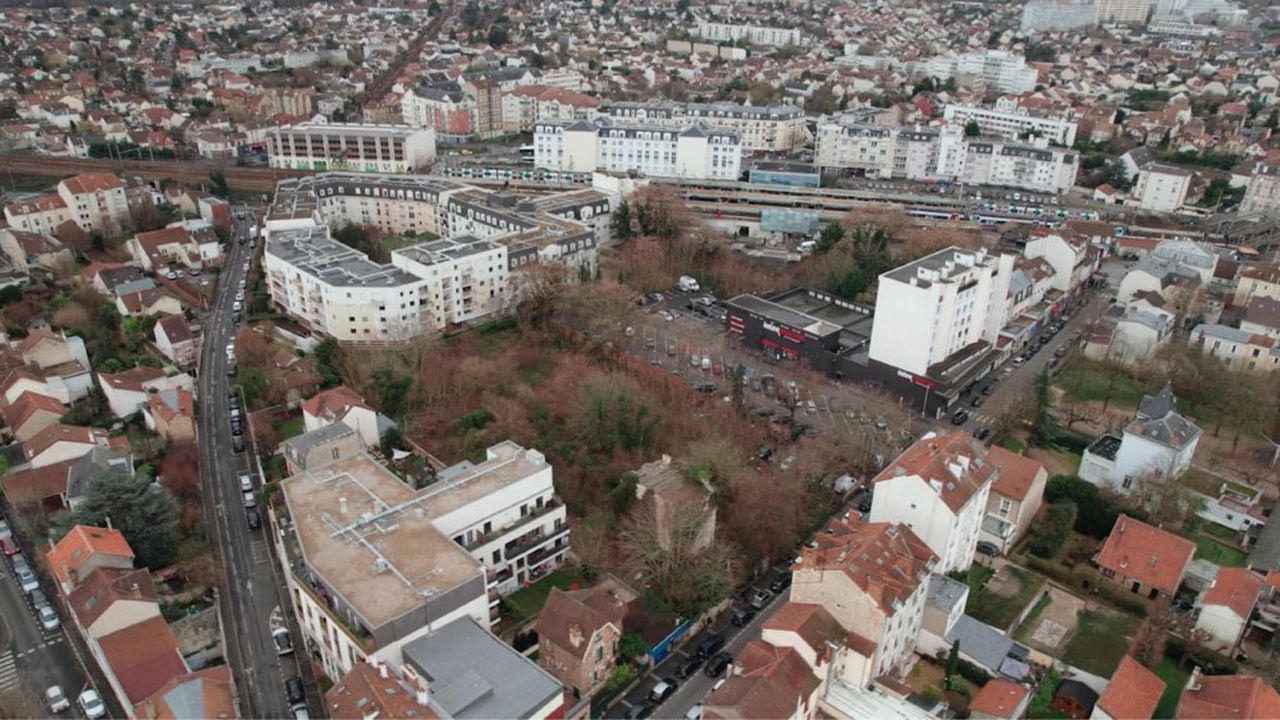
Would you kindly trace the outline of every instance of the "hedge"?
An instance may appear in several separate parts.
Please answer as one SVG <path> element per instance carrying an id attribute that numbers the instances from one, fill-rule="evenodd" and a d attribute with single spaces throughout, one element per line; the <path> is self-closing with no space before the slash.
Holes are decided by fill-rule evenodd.
<path id="1" fill-rule="evenodd" d="M 1202 647 L 1188 657 L 1192 662 L 1201 667 L 1202 672 L 1207 675 L 1233 675 L 1239 671 L 1239 666 L 1234 660 L 1220 653 L 1208 648 Z M 1185 651 L 1185 642 L 1180 638 L 1171 637 L 1165 643 L 1165 656 L 1182 663 Z"/>
<path id="2" fill-rule="evenodd" d="M 1067 587 L 1078 590 L 1086 579 L 1094 593 L 1113 605 L 1140 617 L 1145 617 L 1149 609 L 1145 602 L 1103 582 L 1092 570 L 1082 567 L 1069 569 L 1059 564 L 1029 555 L 1025 560 L 1028 567 L 1052 578 Z"/>

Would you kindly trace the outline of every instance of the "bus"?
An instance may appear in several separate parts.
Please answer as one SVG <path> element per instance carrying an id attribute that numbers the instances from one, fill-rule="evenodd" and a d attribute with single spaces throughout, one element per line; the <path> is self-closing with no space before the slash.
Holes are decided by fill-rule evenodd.
<path id="1" fill-rule="evenodd" d="M 523 145 L 518 150 L 521 163 L 524 164 L 528 164 L 532 165 L 534 162 L 534 145 Z"/>

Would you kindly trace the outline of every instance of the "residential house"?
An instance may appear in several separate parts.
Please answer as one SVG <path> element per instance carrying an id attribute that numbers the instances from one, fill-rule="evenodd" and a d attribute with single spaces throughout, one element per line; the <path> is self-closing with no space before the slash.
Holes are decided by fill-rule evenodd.
<path id="1" fill-rule="evenodd" d="M 997 467 L 987 462 L 985 448 L 967 433 L 958 431 L 944 436 L 928 434 L 917 441 L 893 461 L 873 479 L 874 490 L 870 519 L 872 523 L 900 523 L 912 529 L 940 559 L 936 572 L 962 571 L 971 565 L 988 503 L 991 485 L 998 473 Z"/>
<path id="2" fill-rule="evenodd" d="M 410 720 L 436 720 L 439 716 L 429 707 L 428 694 L 409 684 L 394 670 L 384 663 L 357 663 L 350 672 L 340 678 L 334 686 L 325 693 L 324 705 L 328 718 L 392 718 Z"/>
<path id="3" fill-rule="evenodd" d="M 117 296 L 116 288 L 122 284 L 140 281 L 146 279 L 142 269 L 138 267 L 116 263 L 103 263 L 95 262 L 89 264 L 81 273 L 83 279 L 91 287 L 101 294 L 111 297 Z M 155 287 L 153 282 L 150 286 Z"/>
<path id="4" fill-rule="evenodd" d="M 180 313 L 160 318 L 155 324 L 154 331 L 155 346 L 164 356 L 179 367 L 188 367 L 195 364 L 197 348 L 195 336 L 185 318 Z"/>
<path id="5" fill-rule="evenodd" d="M 818 548 L 804 547 L 793 567 L 792 602 L 820 605 L 849 633 L 858 637 L 857 643 L 870 677 L 878 677 L 900 669 L 914 651 L 922 621 L 930 571 L 939 559 L 909 526 L 875 521 L 853 525 L 837 520 L 831 526 L 832 533 L 818 535 Z"/>
<path id="6" fill-rule="evenodd" d="M 1195 553 L 1195 545 L 1191 541 L 1122 514 L 1116 521 L 1096 560 L 1104 578 L 1134 594 L 1144 595 L 1152 600 L 1172 597 L 1180 584 Z"/>
<path id="7" fill-rule="evenodd" d="M 238 716 L 230 665 L 220 665 L 172 677 L 144 700 L 133 707 L 133 716 L 144 720 L 167 720 L 181 718 L 233 718 Z"/>
<path id="8" fill-rule="evenodd" d="M 981 540 L 996 544 L 1002 552 L 1007 552 L 1024 536 L 1042 505 L 1044 491 L 1048 476 L 1045 467 L 1037 461 L 995 445 L 987 450 L 986 461 L 996 468 L 996 474 L 987 500 L 986 515 L 982 522 Z"/>
<path id="9" fill-rule="evenodd" d="M 153 315 L 180 315 L 184 312 L 182 302 L 167 290 L 153 285 L 149 287 L 143 287 L 120 292 L 116 297 L 115 303 L 117 311 L 123 316 L 138 318 L 142 318 Z"/>
<path id="10" fill-rule="evenodd" d="M 1082 681 L 1073 679 L 1066 679 L 1061 681 L 1055 690 L 1051 699 L 1051 706 L 1059 712 L 1074 720 L 1084 720 L 1090 717 L 1095 707 L 1099 697 L 1098 693 Z"/>
<path id="11" fill-rule="evenodd" d="M 195 437 L 194 397 L 192 391 L 181 387 L 162 390 L 149 394 L 145 403 L 141 408 L 146 426 L 150 431 L 173 442 L 193 441 Z"/>
<path id="12" fill-rule="evenodd" d="M 69 212 L 69 217 L 86 232 L 96 232 L 108 237 L 118 234 L 130 223 L 130 213 L 123 181 L 112 173 L 101 172 L 82 174 L 59 181 L 56 192 Z"/>
<path id="13" fill-rule="evenodd" d="M 99 385 L 114 416 L 123 419 L 139 412 L 146 403 L 149 395 L 166 390 L 184 389 L 191 393 L 193 386 L 193 381 L 190 375 L 181 372 L 170 375 L 161 369 L 147 366 L 141 366 L 113 374 L 98 372 Z"/>
<path id="14" fill-rule="evenodd" d="M 1127 307 L 1114 306 L 1108 310 L 1102 321 L 1089 336 L 1084 349 L 1084 356 L 1097 361 L 1109 360 L 1134 367 L 1149 360 L 1173 337 L 1176 323 L 1175 315 L 1161 307 L 1145 301 L 1141 293 L 1137 293 Z M 1163 302 L 1156 294 L 1155 298 L 1162 306 Z"/>
<path id="15" fill-rule="evenodd" d="M 1092 273 L 1094 266 L 1087 242 L 1069 240 L 1060 233 L 1038 230 L 1032 230 L 1023 250 L 1024 256 L 1028 258 L 1044 258 L 1054 269 L 1052 287 L 1063 293 L 1074 293 Z"/>
<path id="16" fill-rule="evenodd" d="M 1191 498 L 1203 501 L 1196 514 L 1201 518 L 1237 532 L 1249 533 L 1252 528 L 1265 526 L 1268 522 L 1268 511 L 1269 501 L 1260 488 L 1227 481 L 1222 481 L 1216 493 L 1208 494 L 1193 489 Z"/>
<path id="17" fill-rule="evenodd" d="M 1127 494 L 1140 487 L 1143 482 L 1179 477 L 1190 465 L 1202 431 L 1197 425 L 1174 410 L 1176 401 L 1170 384 L 1156 394 L 1144 396 L 1139 405 L 1135 419 L 1125 426 L 1121 437 L 1109 434 L 1102 436 L 1085 450 L 1078 475 L 1093 484 Z"/>
<path id="18" fill-rule="evenodd" d="M 32 391 L 24 391 L 13 403 L 2 407 L 6 425 L 15 440 L 22 442 L 29 440 L 44 429 L 59 422 L 68 410 L 61 402 L 54 398 Z"/>
<path id="19" fill-rule="evenodd" d="M 687 476 L 684 468 L 678 464 L 673 464 L 670 455 L 663 455 L 660 460 L 642 465 L 637 472 L 636 496 L 641 503 L 651 503 L 657 530 L 657 541 L 665 550 L 672 550 L 673 538 L 684 538 L 688 545 L 676 548 L 680 553 L 694 554 L 710 546 L 714 539 L 716 506 L 709 490 Z M 687 531 L 696 527 L 696 532 Z"/>
<path id="20" fill-rule="evenodd" d="M 1191 187 L 1192 173 L 1180 167 L 1159 163 L 1152 163 L 1139 170 L 1138 176 L 1130 195 L 1129 204 L 1145 210 L 1160 212 L 1174 212 L 1184 205 Z"/>
<path id="21" fill-rule="evenodd" d="M 96 447 L 108 447 L 110 443 L 106 430 L 57 423 L 48 426 L 23 444 L 24 462 L 23 467 L 39 468 L 68 460 L 78 459 Z"/>
<path id="22" fill-rule="evenodd" d="M 702 719 L 707 720 L 736 720 L 740 718 L 757 717 L 776 718 L 782 720 L 804 720 L 816 714 L 819 692 L 823 683 L 797 650 L 791 647 L 779 647 L 754 638 L 735 657 L 731 674 L 711 691 L 702 704 Z"/>
<path id="23" fill-rule="evenodd" d="M 133 261 L 149 272 L 162 272 L 175 265 L 185 269 L 202 268 L 207 264 L 217 261 L 221 256 L 221 247 L 211 225 L 206 222 L 198 222 L 189 227 L 180 223 L 157 230 L 137 234 L 126 243 L 126 247 Z"/>
<path id="24" fill-rule="evenodd" d="M 82 525 L 76 525 L 45 554 L 46 564 L 63 594 L 70 593 L 95 570 L 106 568 L 133 570 L 134 553 L 121 532 L 113 529 Z"/>
<path id="25" fill-rule="evenodd" d="M 1030 691 L 1025 685 L 1002 678 L 993 678 L 987 682 L 977 694 L 973 696 L 969 704 L 970 717 L 979 720 L 1015 720 L 1022 717 L 1027 708 L 1030 698 Z"/>
<path id="26" fill-rule="evenodd" d="M 36 368 L 52 392 L 46 393 L 68 404 L 88 395 L 93 385 L 88 355 L 83 338 L 37 329 L 31 331 L 26 338 L 16 344 L 16 348 L 26 365 Z"/>
<path id="27" fill-rule="evenodd" d="M 1232 656 L 1248 627 L 1255 607 L 1262 593 L 1264 586 L 1263 580 L 1250 569 L 1236 567 L 1220 567 L 1210 586 L 1199 600 L 1199 610 L 1195 627 L 1207 636 L 1206 644 L 1222 652 L 1228 656 Z"/>
<path id="28" fill-rule="evenodd" d="M 1238 307 L 1246 305 L 1252 299 L 1256 297 L 1263 297 L 1275 300 L 1280 300 L 1280 263 L 1256 262 L 1246 263 L 1239 273 L 1233 297 L 1234 305 Z"/>
<path id="29" fill-rule="evenodd" d="M 1280 693 L 1266 681 L 1247 674 L 1206 676 L 1196 666 L 1183 691 L 1178 706 L 1177 717 L 1181 720 L 1222 720 L 1228 718 L 1280 718 Z"/>
<path id="30" fill-rule="evenodd" d="M 1280 341 L 1280 301 L 1262 296 L 1251 298 L 1246 307 L 1244 316 L 1241 320 L 1240 329 L 1247 332 Z"/>
<path id="31" fill-rule="evenodd" d="M 125 568 L 102 566 L 85 573 L 67 596 L 67 602 L 82 631 L 94 638 L 100 639 L 138 623 L 161 617 L 156 586 L 150 572 L 143 568 Z"/>
<path id="32" fill-rule="evenodd" d="M 135 471 L 133 460 L 126 436 L 120 436 L 113 439 L 108 447 L 97 446 L 73 461 L 66 470 L 65 483 L 61 499 L 67 508 L 75 510 L 84 499 L 86 487 L 91 478 L 107 472 L 118 472 L 132 476 Z"/>
<path id="33" fill-rule="evenodd" d="M 1094 707 L 1090 720 L 1148 720 L 1153 717 L 1166 684 L 1161 678 L 1138 662 L 1130 655 L 1125 655 L 1121 661 Z"/>
<path id="34" fill-rule="evenodd" d="M 34 268 L 48 271 L 65 266 L 74 260 L 72 252 L 53 236 L 42 232 L 29 232 L 4 227 L 0 231 L 0 250 L 16 270 L 28 275 Z"/>
<path id="35" fill-rule="evenodd" d="M 318 468 L 330 463 L 363 454 L 367 449 L 358 433 L 352 428 L 342 423 L 335 423 L 290 438 L 281 443 L 281 449 L 285 459 L 287 474 L 292 475 Z"/>
<path id="36" fill-rule="evenodd" d="M 1228 369 L 1249 372 L 1269 373 L 1280 369 L 1280 340 L 1265 335 L 1255 334 L 1246 330 L 1218 324 L 1198 324 L 1188 336 L 1188 345 L 1221 361 Z"/>
<path id="37" fill-rule="evenodd" d="M 164 617 L 155 617 L 132 625 L 90 643 L 91 652 L 100 660 L 103 671 L 118 700 L 126 707 L 130 708 L 146 699 L 172 679 L 187 673 L 189 669 L 179 652 L 176 638 Z"/>
<path id="38" fill-rule="evenodd" d="M 567 592 L 553 588 L 534 626 L 539 640 L 538 664 L 572 691 L 576 698 L 590 697 L 608 680 L 615 666 L 622 632 L 625 603 L 606 587 L 600 586 L 592 589 Z"/>
<path id="39" fill-rule="evenodd" d="M 40 467 L 30 467 L 23 469 L 12 469 L 0 478 L 6 499 L 13 507 L 29 505 L 37 507 L 46 514 L 51 514 L 67 507 L 65 496 L 67 483 L 67 471 L 77 460 L 65 460 L 60 462 Z"/>
<path id="40" fill-rule="evenodd" d="M 309 432 L 339 421 L 356 430 L 367 447 L 378 447 L 383 433 L 396 423 L 377 412 L 367 404 L 362 396 L 353 390 L 344 385 L 319 392 L 303 404 L 304 429 Z"/>

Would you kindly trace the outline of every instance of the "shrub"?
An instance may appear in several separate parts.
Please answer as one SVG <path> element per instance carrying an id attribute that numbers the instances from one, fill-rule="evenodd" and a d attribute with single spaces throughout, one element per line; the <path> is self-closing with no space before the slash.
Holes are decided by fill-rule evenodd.
<path id="1" fill-rule="evenodd" d="M 1049 558 L 1055 556 L 1067 538 L 1076 521 L 1078 510 L 1076 503 L 1070 500 L 1063 500 L 1051 504 L 1047 510 L 1043 521 L 1035 527 L 1028 544 L 1028 549 L 1034 554 L 1044 558 Z"/>
<path id="2" fill-rule="evenodd" d="M 960 659 L 957 665 L 957 674 L 961 677 L 977 686 L 983 686 L 993 678 L 986 670 L 975 664 L 964 659 Z"/>
<path id="3" fill-rule="evenodd" d="M 1236 674 L 1239 670 L 1238 664 L 1230 658 L 1210 649 L 1201 647 L 1187 657 L 1196 665 L 1200 666 L 1205 675 L 1227 675 Z M 1182 663 L 1187 651 L 1185 642 L 1181 638 L 1171 637 L 1165 643 L 1165 656 Z"/>
<path id="4" fill-rule="evenodd" d="M 1096 486 L 1075 476 L 1065 475 L 1056 475 L 1047 482 L 1044 494 L 1044 501 L 1051 503 L 1069 500 L 1075 503 L 1078 510 L 1073 527 L 1077 532 L 1099 539 L 1106 539 L 1120 513 L 1124 512 L 1141 520 L 1140 514 L 1120 507 L 1115 501 L 1103 497 Z"/>

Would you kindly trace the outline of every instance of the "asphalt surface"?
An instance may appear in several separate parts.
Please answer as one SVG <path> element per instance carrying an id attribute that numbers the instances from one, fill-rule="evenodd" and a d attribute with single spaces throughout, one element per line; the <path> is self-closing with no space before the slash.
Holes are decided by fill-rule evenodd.
<path id="1" fill-rule="evenodd" d="M 73 705 L 73 709 L 59 713 L 61 717 L 79 716 L 74 704 L 79 693 L 90 686 L 90 681 L 82 671 L 65 634 L 65 626 L 53 631 L 43 629 L 25 595 L 18 585 L 8 560 L 0 564 L 0 620 L 3 624 L 3 641 L 0 645 L 0 717 L 51 716 L 44 702 L 45 689 L 58 684 Z M 43 588 L 48 597 L 53 598 L 52 589 L 46 584 Z"/>
<path id="2" fill-rule="evenodd" d="M 247 446 L 244 452 L 234 452 L 231 434 L 229 393 L 239 389 L 228 375 L 227 345 L 233 342 L 237 329 L 232 317 L 232 306 L 241 279 L 245 278 L 245 263 L 252 260 L 254 250 L 233 240 L 209 311 L 205 317 L 198 378 L 199 406 L 197 432 L 206 520 L 226 580 L 219 595 L 228 662 L 232 668 L 242 717 L 284 718 L 293 716 L 283 688 L 286 677 L 309 677 L 299 665 L 299 653 L 278 657 L 271 636 L 274 622 L 288 621 L 289 605 L 272 545 L 262 529 L 249 530 L 238 475 L 248 472 L 253 478 L 260 513 L 266 526 L 266 511 L 261 494 L 261 473 L 253 451 L 247 418 L 242 422 Z M 306 681 L 311 714 L 318 717 L 322 701 L 313 683 Z M 246 235 L 252 219 L 234 220 L 234 238 Z M 296 644 L 299 637 L 296 627 L 290 627 Z"/>

